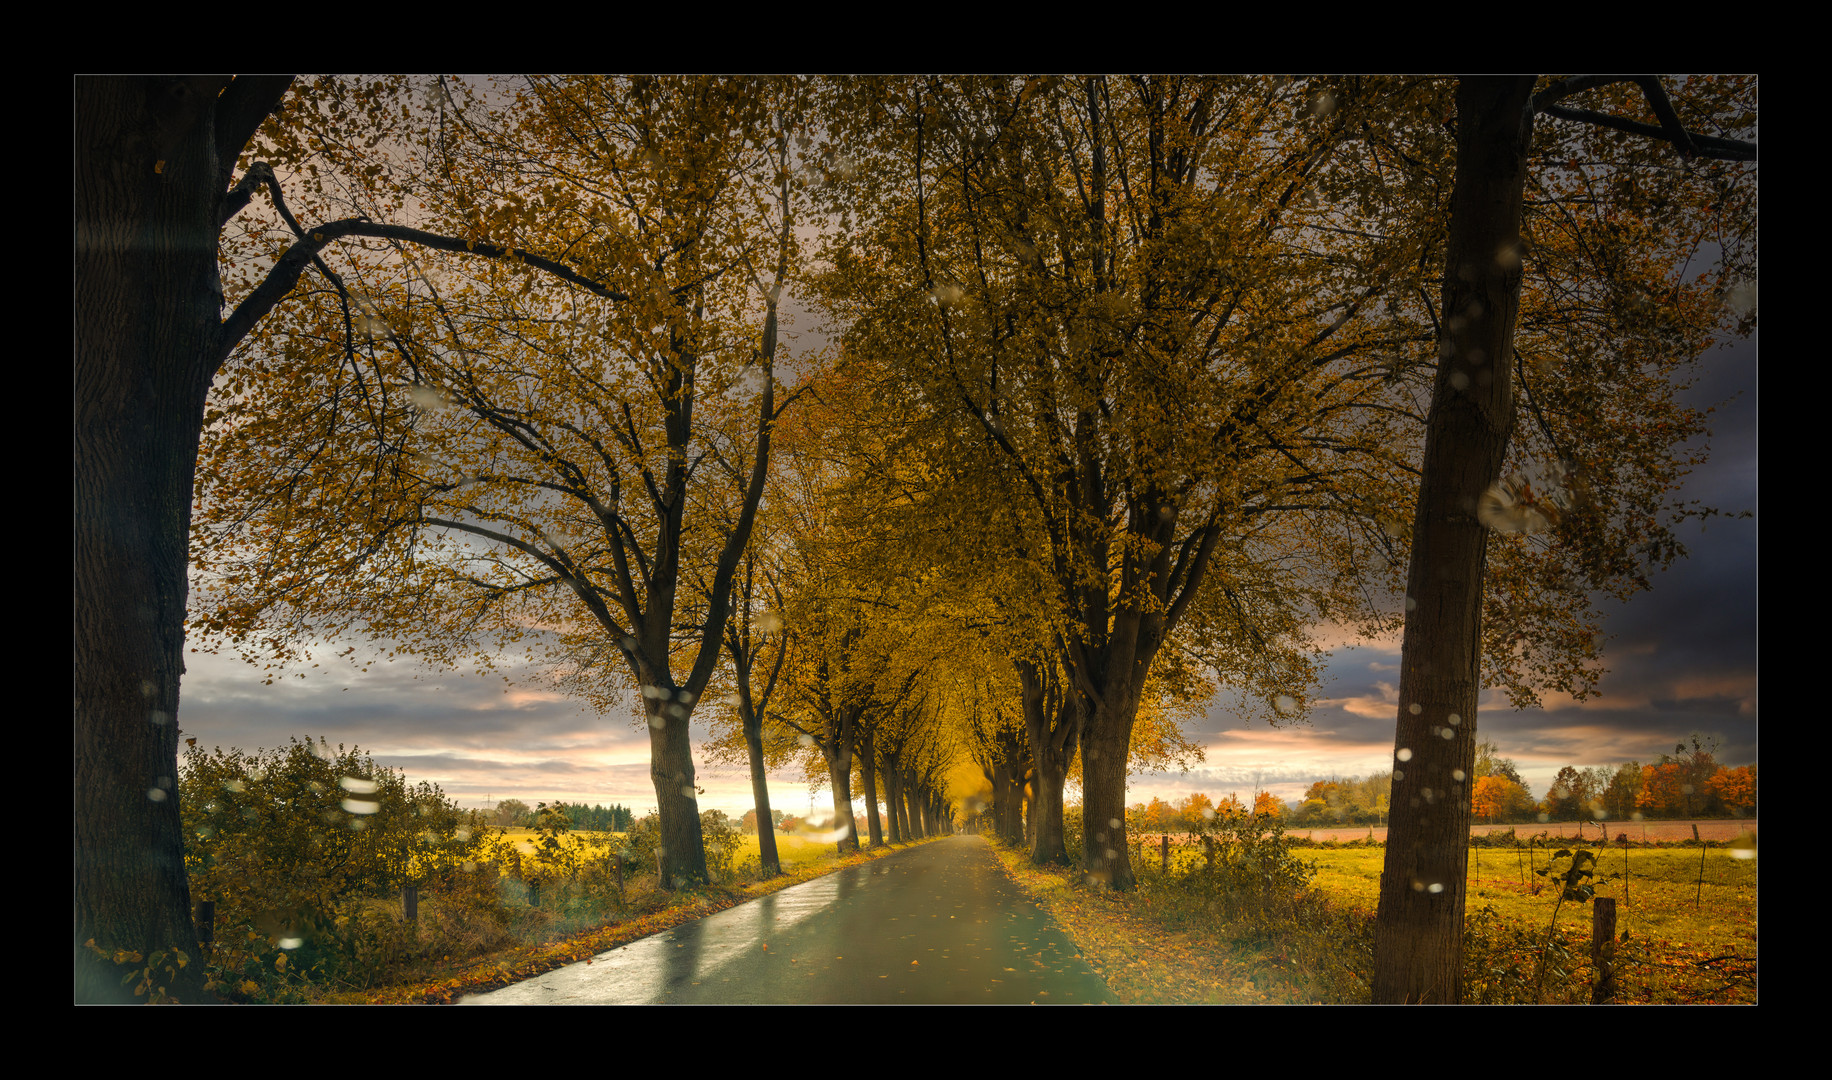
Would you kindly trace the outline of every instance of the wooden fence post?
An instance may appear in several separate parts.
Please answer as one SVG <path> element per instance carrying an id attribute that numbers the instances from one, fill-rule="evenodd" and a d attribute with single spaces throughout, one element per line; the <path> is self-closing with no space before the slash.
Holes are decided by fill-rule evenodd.
<path id="1" fill-rule="evenodd" d="M 1215 841 L 1212 836 L 1205 835 L 1203 838 L 1204 848 L 1204 852 L 1208 871 L 1212 873 L 1214 869 L 1216 850 Z"/>
<path id="2" fill-rule="evenodd" d="M 213 947 L 215 904 L 213 900 L 203 900 L 198 903 L 195 922 L 197 939 L 201 951 L 205 958 L 209 956 Z"/>
<path id="3" fill-rule="evenodd" d="M 1170 843 L 1168 833 L 1161 835 L 1161 871 L 1168 874 L 1168 862 Z"/>
<path id="4" fill-rule="evenodd" d="M 1593 900 L 1593 921 L 1591 947 L 1592 961 L 1595 972 L 1593 983 L 1592 1004 L 1604 1004 L 1613 1000 L 1615 993 L 1613 963 L 1616 917 L 1616 899 L 1596 896 Z"/>
<path id="5" fill-rule="evenodd" d="M 405 920 L 410 923 L 417 922 L 418 890 L 416 885 L 405 885 L 402 891 L 402 901 Z"/>

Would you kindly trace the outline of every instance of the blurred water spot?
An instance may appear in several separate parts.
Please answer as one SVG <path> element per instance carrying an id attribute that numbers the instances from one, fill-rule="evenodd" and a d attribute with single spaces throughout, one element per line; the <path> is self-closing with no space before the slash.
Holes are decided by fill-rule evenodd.
<path id="1" fill-rule="evenodd" d="M 281 949 L 288 950 L 293 950 L 301 947 L 304 943 L 303 938 L 297 937 L 283 937 L 278 940 L 278 945 Z"/>
<path id="2" fill-rule="evenodd" d="M 1739 316 L 1746 315 L 1757 309 L 1757 283 L 1753 281 L 1740 281 L 1726 292 L 1725 299 L 1728 306 Z"/>
<path id="3" fill-rule="evenodd" d="M 1408 706 L 1408 713 L 1411 715 L 1419 715 L 1422 711 L 1422 704 L 1414 702 Z"/>
<path id="4" fill-rule="evenodd" d="M 1465 780 L 1468 777 L 1465 771 L 1459 768 L 1452 771 L 1453 779 L 1460 782 Z"/>
<path id="5" fill-rule="evenodd" d="M 1292 715 L 1297 709 L 1297 702 L 1290 695 L 1278 695 L 1273 702 L 1276 711 L 1283 715 Z"/>
<path id="6" fill-rule="evenodd" d="M 409 398 L 415 407 L 423 411 L 432 412 L 443 411 L 452 407 L 453 402 L 446 394 L 437 388 L 415 385 L 408 388 Z"/>
<path id="7" fill-rule="evenodd" d="M 1409 761 L 1413 755 L 1409 748 L 1401 748 L 1396 751 L 1396 759 L 1402 762 Z"/>
<path id="8" fill-rule="evenodd" d="M 350 798 L 341 801 L 340 805 L 347 813 L 363 815 L 377 813 L 380 808 L 379 803 L 373 801 Z"/>
<path id="9" fill-rule="evenodd" d="M 149 800 L 155 802 L 161 802 L 165 800 L 167 796 L 166 792 L 157 788 L 149 788 L 146 794 Z"/>
<path id="10" fill-rule="evenodd" d="M 1452 712 L 1448 717 L 1448 723 L 1453 726 L 1460 725 L 1460 715 Z"/>
<path id="11" fill-rule="evenodd" d="M 375 792 L 379 786 L 377 782 L 373 780 L 350 776 L 344 776 L 339 779 L 339 785 L 343 790 L 358 794 L 369 794 Z"/>
<path id="12" fill-rule="evenodd" d="M 1561 514 L 1573 506 L 1573 498 L 1565 482 L 1570 471 L 1563 462 L 1547 462 L 1508 473 L 1491 484 L 1478 502 L 1477 517 L 1486 527 L 1499 532 L 1531 535 L 1546 531 L 1557 522 Z"/>

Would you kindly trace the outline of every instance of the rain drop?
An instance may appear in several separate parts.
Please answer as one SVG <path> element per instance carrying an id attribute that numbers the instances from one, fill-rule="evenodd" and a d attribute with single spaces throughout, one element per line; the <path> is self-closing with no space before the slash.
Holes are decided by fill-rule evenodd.
<path id="1" fill-rule="evenodd" d="M 1757 308 L 1757 283 L 1753 281 L 1741 281 L 1726 292 L 1725 299 L 1728 306 L 1739 316 L 1748 314 Z"/>
<path id="2" fill-rule="evenodd" d="M 1464 371 L 1453 371 L 1449 377 L 1449 382 L 1453 389 L 1460 391 L 1468 388 L 1470 381 L 1469 377 Z"/>
<path id="3" fill-rule="evenodd" d="M 1396 759 L 1402 762 L 1409 761 L 1412 757 L 1412 751 L 1408 748 L 1399 748 L 1396 753 Z"/>
<path id="4" fill-rule="evenodd" d="M 1405 773 L 1401 770 L 1395 769 L 1393 773 L 1393 779 L 1396 781 L 1403 781 L 1405 778 Z"/>
<path id="5" fill-rule="evenodd" d="M 1455 769 L 1452 773 L 1453 779 L 1459 782 L 1463 781 L 1468 777 L 1464 770 L 1460 769 Z"/>
<path id="6" fill-rule="evenodd" d="M 356 794 L 369 794 L 375 792 L 379 786 L 376 781 L 357 777 L 346 776 L 339 779 L 339 786 L 344 790 Z"/>
<path id="7" fill-rule="evenodd" d="M 1293 714 L 1297 709 L 1297 702 L 1290 695 L 1278 695 L 1273 702 L 1275 709 L 1279 714 L 1288 716 Z"/>
<path id="8" fill-rule="evenodd" d="M 632 652 L 636 650 L 638 644 L 636 640 L 633 636 L 626 636 L 621 639 L 620 645 L 625 651 Z"/>
<path id="9" fill-rule="evenodd" d="M 165 791 L 158 788 L 150 788 L 146 793 L 149 800 L 155 802 L 161 802 L 165 800 L 167 796 Z"/>
<path id="10" fill-rule="evenodd" d="M 1414 702 L 1408 706 L 1408 713 L 1411 715 L 1419 715 L 1422 711 L 1422 704 Z"/>
<path id="11" fill-rule="evenodd" d="M 684 785 L 681 790 L 683 797 L 690 799 L 695 799 L 696 793 L 695 786 L 691 785 Z"/>
<path id="12" fill-rule="evenodd" d="M 1117 830 L 1121 827 L 1121 821 L 1117 818 L 1111 818 L 1109 823 L 1110 827 Z"/>
<path id="13" fill-rule="evenodd" d="M 1417 606 L 1417 600 L 1410 596 L 1406 596 L 1404 602 L 1405 611 L 1410 612 L 1416 610 Z"/>
<path id="14" fill-rule="evenodd" d="M 798 744 L 804 747 L 810 747 L 814 745 L 814 741 L 812 737 L 806 734 L 802 734 L 797 737 Z"/>
<path id="15" fill-rule="evenodd" d="M 416 385 L 408 388 L 408 396 L 414 406 L 424 412 L 434 412 L 443 411 L 450 408 L 452 403 L 449 397 L 439 389 Z M 386 332 L 386 325 L 376 318 L 373 322 L 377 332 Z"/>
<path id="16" fill-rule="evenodd" d="M 1460 725 L 1460 718 L 1459 714 L 1451 713 L 1448 717 L 1448 723 L 1453 726 Z"/>
<path id="17" fill-rule="evenodd" d="M 157 779 L 157 786 L 162 789 L 169 791 L 172 787 L 172 779 L 168 776 L 162 776 Z"/>
<path id="18" fill-rule="evenodd" d="M 1455 733 L 1451 728 L 1445 727 L 1440 730 L 1440 734 L 1443 739 L 1448 740 L 1454 739 Z"/>
<path id="19" fill-rule="evenodd" d="M 279 947 L 285 950 L 291 950 L 299 948 L 305 943 L 301 937 L 282 937 L 278 942 Z"/>
<path id="20" fill-rule="evenodd" d="M 1445 887 L 1442 883 L 1433 883 L 1427 887 L 1427 891 L 1434 894 L 1443 892 Z"/>
<path id="21" fill-rule="evenodd" d="M 343 799 L 340 804 L 345 811 L 354 814 L 364 815 L 376 813 L 380 808 L 377 802 L 355 799 Z"/>

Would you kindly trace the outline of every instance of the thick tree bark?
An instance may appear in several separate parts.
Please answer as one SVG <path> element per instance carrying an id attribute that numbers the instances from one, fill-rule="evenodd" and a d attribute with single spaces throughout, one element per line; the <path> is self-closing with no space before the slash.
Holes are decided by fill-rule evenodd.
<path id="1" fill-rule="evenodd" d="M 1125 839 L 1125 810 L 1124 801 L 1130 732 L 1113 730 L 1095 730 L 1085 733 L 1083 747 L 1084 802 L 1084 866 L 1090 882 L 1123 891 L 1131 889 L 1135 883 Z"/>
<path id="2" fill-rule="evenodd" d="M 122 970 L 95 962 L 83 943 L 150 954 L 176 948 L 198 962 L 183 856 L 177 785 L 177 712 L 182 671 L 192 485 L 206 394 L 217 364 L 222 292 L 216 264 L 218 222 L 231 158 L 285 91 L 287 80 L 265 80 L 225 95 L 226 77 L 78 78 L 75 83 L 74 434 L 74 891 L 77 1000 L 119 1000 Z M 201 1000 L 203 964 L 194 962 L 166 985 L 181 1000 Z"/>
<path id="3" fill-rule="evenodd" d="M 1064 836 L 1063 796 L 1067 772 L 1076 751 L 1079 726 L 1072 711 L 1075 696 L 1062 693 L 1045 667 L 1022 661 L 1017 666 L 1023 697 L 1023 708 L 1033 764 L 1033 795 L 1031 807 L 1031 857 L 1037 865 L 1069 865 Z"/>
<path id="4" fill-rule="evenodd" d="M 834 829 L 845 829 L 845 834 L 836 843 L 840 854 L 860 851 L 860 845 L 855 826 L 852 805 L 851 775 L 854 751 L 849 738 L 842 745 L 839 739 L 831 747 L 823 747 L 828 765 L 835 820 Z"/>
<path id="5" fill-rule="evenodd" d="M 689 887 L 708 880 L 691 744 L 688 707 L 664 697 L 646 698 L 651 746 L 651 773 L 658 801 L 658 815 L 661 828 L 660 885 L 665 889 Z"/>
<path id="6" fill-rule="evenodd" d="M 1520 286 L 1519 234 L 1530 124 L 1531 77 L 1463 78 L 1457 90 L 1457 157 L 1443 291 L 1444 332 L 1430 413 L 1409 572 L 1389 832 L 1380 891 L 1373 998 L 1376 1003 L 1456 1003 L 1460 1000 L 1466 872 L 1480 682 L 1480 626 L 1487 534 L 1476 515 L 1477 500 L 1500 473 L 1514 418 L 1509 377 Z"/>

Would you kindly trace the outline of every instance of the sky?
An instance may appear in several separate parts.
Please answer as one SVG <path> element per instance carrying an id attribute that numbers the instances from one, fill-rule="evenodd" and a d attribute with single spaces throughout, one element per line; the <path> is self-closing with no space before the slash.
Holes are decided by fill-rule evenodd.
<path id="1" fill-rule="evenodd" d="M 264 686 L 265 673 L 230 655 L 189 654 L 178 713 L 181 731 L 204 747 L 281 747 L 294 735 L 359 746 L 412 782 L 434 781 L 461 805 L 482 807 L 504 799 L 621 804 L 643 814 L 655 805 L 646 734 L 635 726 L 635 708 L 600 716 L 540 682 L 531 671 L 508 667 L 501 676 L 428 670 L 409 660 L 376 662 L 364 673 L 340 643 L 319 650 L 320 668 Z M 1493 692 L 1484 693 L 1478 731 L 1515 762 L 1537 798 L 1560 767 L 1650 762 L 1694 731 L 1719 738 L 1718 761 L 1735 766 L 1757 761 L 1757 516 L 1751 519 L 1716 519 L 1683 535 L 1690 554 L 1627 604 L 1606 603 L 1605 675 L 1592 699 L 1518 712 Z M 1205 749 L 1205 760 L 1189 773 L 1133 775 L 1127 802 L 1265 790 L 1290 801 L 1318 779 L 1368 775 L 1391 767 L 1400 640 L 1391 640 L 1359 642 L 1337 638 L 1307 720 L 1276 728 L 1239 719 L 1223 694 L 1186 733 Z M 1687 477 L 1682 496 L 1727 510 L 1757 510 L 1757 343 L 1753 338 L 1707 355 L 1687 401 L 1715 406 L 1710 461 Z M 740 816 L 752 806 L 747 767 L 710 762 L 697 750 L 706 730 L 696 723 L 696 762 L 702 807 Z M 829 803 L 824 786 L 814 790 L 796 774 L 772 775 L 772 805 L 794 815 Z"/>

